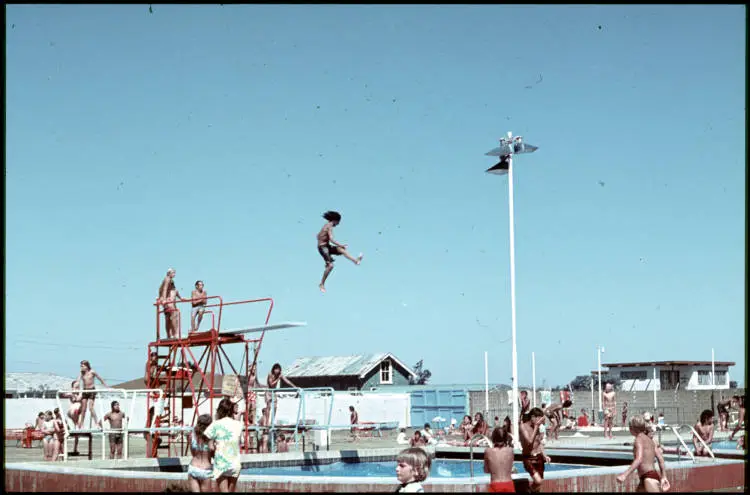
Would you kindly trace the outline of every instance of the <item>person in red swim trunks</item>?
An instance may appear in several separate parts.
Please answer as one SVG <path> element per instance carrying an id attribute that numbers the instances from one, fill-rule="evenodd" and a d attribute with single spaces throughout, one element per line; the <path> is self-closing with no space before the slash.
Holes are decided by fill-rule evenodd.
<path id="1" fill-rule="evenodd" d="M 512 438 L 505 427 L 499 426 L 493 430 L 491 438 L 494 447 L 485 450 L 484 457 L 484 472 L 490 474 L 489 492 L 494 493 L 515 493 L 515 486 L 511 476 L 514 460 L 514 455 L 512 443 Z"/>
<path id="2" fill-rule="evenodd" d="M 629 425 L 630 433 L 635 437 L 634 448 L 634 460 L 625 472 L 617 476 L 617 482 L 622 483 L 637 469 L 640 480 L 637 490 L 639 492 L 659 492 L 668 487 L 665 471 L 660 474 L 653 468 L 657 457 L 655 444 L 649 436 L 649 430 L 643 417 L 638 415 L 631 418 Z"/>
<path id="3" fill-rule="evenodd" d="M 536 407 L 531 409 L 529 413 L 523 417 L 523 421 L 519 426 L 519 432 L 522 451 L 522 457 L 524 469 L 528 472 L 531 477 L 530 492 L 539 492 L 544 478 L 544 464 L 552 461 L 544 452 L 542 441 L 544 435 L 540 429 L 545 421 L 545 415 L 542 409 Z"/>

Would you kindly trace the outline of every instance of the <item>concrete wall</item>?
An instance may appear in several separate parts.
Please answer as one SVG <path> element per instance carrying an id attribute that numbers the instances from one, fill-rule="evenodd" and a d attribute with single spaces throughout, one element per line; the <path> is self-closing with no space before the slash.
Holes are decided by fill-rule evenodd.
<path id="1" fill-rule="evenodd" d="M 712 409 L 716 411 L 715 405 L 722 396 L 741 395 L 745 394 L 745 389 L 731 389 L 715 391 L 696 390 L 661 391 L 657 392 L 657 412 L 663 412 L 667 423 L 694 424 L 698 419 L 701 412 L 705 409 Z M 618 391 L 616 396 L 617 404 L 616 425 L 620 426 L 623 401 L 628 401 L 628 415 L 648 411 L 654 413 L 654 392 L 626 392 Z M 507 391 L 489 390 L 489 413 L 485 415 L 491 425 L 493 416 L 498 416 L 501 420 L 507 415 L 512 415 L 512 407 L 508 400 Z M 591 417 L 592 404 L 590 392 L 577 391 L 572 393 L 571 398 L 573 402 L 572 410 L 576 411 L 576 417 L 580 412 L 581 408 L 585 408 Z M 470 413 L 485 412 L 485 391 L 470 391 L 469 396 Z M 551 398 L 553 402 L 559 402 L 559 392 L 551 392 Z M 541 406 L 542 400 L 542 392 L 537 390 L 537 406 Z M 594 392 L 594 410 L 598 412 L 598 394 Z"/>
<path id="2" fill-rule="evenodd" d="M 407 427 L 410 419 L 411 396 L 406 393 L 391 394 L 387 393 L 360 393 L 334 392 L 331 425 L 349 425 L 349 406 L 354 405 L 362 422 L 398 422 L 400 427 Z M 6 399 L 4 408 L 5 428 L 23 428 L 27 422 L 33 424 L 39 411 L 54 410 L 58 403 L 53 399 Z M 314 420 L 319 424 L 325 423 L 331 400 L 330 395 L 318 395 L 310 392 L 306 397 L 304 419 Z M 146 423 L 146 397 L 140 394 L 133 405 L 132 397 L 126 400 L 120 398 L 121 408 L 130 418 L 130 426 L 134 428 L 144 428 Z M 300 405 L 300 400 L 287 392 L 279 396 L 277 403 L 276 423 L 293 424 L 296 419 Z M 96 401 L 97 415 L 101 418 L 110 408 L 111 396 Z M 258 394 L 256 415 L 259 417 L 261 410 L 265 405 L 262 394 Z M 209 401 L 200 405 L 198 412 L 212 414 Z M 192 423 L 193 410 L 188 408 L 185 412 L 186 423 Z M 66 399 L 62 404 L 62 409 L 65 415 L 70 404 Z M 214 410 L 220 400 L 214 399 Z M 244 402 L 240 402 L 240 408 L 244 411 Z M 88 418 L 84 427 L 88 428 Z"/>

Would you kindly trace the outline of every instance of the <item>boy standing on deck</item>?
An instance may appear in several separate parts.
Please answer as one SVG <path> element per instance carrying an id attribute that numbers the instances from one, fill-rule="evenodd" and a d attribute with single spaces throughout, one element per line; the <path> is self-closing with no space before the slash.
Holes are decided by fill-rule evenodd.
<path id="1" fill-rule="evenodd" d="M 326 291 L 324 284 L 334 267 L 334 260 L 333 256 L 343 255 L 358 266 L 361 262 L 363 255 L 362 253 L 356 259 L 349 254 L 346 249 L 347 245 L 339 243 L 333 239 L 333 228 L 339 225 L 341 218 L 340 213 L 333 211 L 328 211 L 322 215 L 327 222 L 317 236 L 318 251 L 325 261 L 325 270 L 319 287 L 322 293 Z"/>
<path id="2" fill-rule="evenodd" d="M 113 401 L 111 404 L 111 411 L 105 414 L 104 418 L 99 421 L 99 427 L 103 428 L 102 424 L 104 420 L 110 422 L 110 429 L 116 429 L 121 430 L 123 427 L 123 421 L 126 420 L 126 416 L 120 409 L 119 401 Z M 109 434 L 110 448 L 110 459 L 122 459 L 122 454 L 124 434 L 122 431 Z"/>

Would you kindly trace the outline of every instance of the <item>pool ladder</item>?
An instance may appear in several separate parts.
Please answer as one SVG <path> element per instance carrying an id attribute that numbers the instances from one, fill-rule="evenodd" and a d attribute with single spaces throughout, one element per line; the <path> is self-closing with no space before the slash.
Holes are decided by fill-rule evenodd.
<path id="1" fill-rule="evenodd" d="M 676 426 L 670 426 L 670 428 L 674 433 L 682 445 L 693 462 L 697 462 L 696 458 L 692 451 L 688 447 L 685 441 L 678 431 L 684 428 L 688 428 L 692 433 L 699 441 L 707 451 L 713 460 L 715 461 L 716 459 L 712 450 L 705 442 L 696 431 L 692 425 L 686 424 Z M 681 459 L 681 450 L 680 448 L 677 449 L 678 463 Z"/>
<path id="2" fill-rule="evenodd" d="M 470 472 L 472 487 L 472 492 L 476 492 L 476 484 L 474 481 L 473 453 L 474 441 L 477 438 L 482 438 L 486 440 L 489 448 L 492 444 L 488 437 L 485 435 L 477 433 L 469 439 L 470 457 Z"/>

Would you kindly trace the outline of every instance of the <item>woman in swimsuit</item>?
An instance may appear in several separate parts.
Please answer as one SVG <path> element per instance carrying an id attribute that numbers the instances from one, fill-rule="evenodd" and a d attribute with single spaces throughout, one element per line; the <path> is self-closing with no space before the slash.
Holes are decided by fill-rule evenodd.
<path id="1" fill-rule="evenodd" d="M 64 421 L 59 408 L 55 408 L 54 413 L 54 420 L 55 436 L 53 454 L 53 461 L 62 461 L 62 459 L 59 455 L 62 451 L 62 447 L 65 440 L 65 436 Z"/>
<path id="2" fill-rule="evenodd" d="M 52 411 L 47 411 L 45 414 L 45 420 L 42 425 L 42 432 L 44 433 L 43 442 L 43 455 L 45 461 L 52 461 L 54 453 L 55 428 Z"/>
<path id="3" fill-rule="evenodd" d="M 199 416 L 191 436 L 191 447 L 192 459 L 188 469 L 188 481 L 192 492 L 211 491 L 208 486 L 208 480 L 213 479 L 213 470 L 211 462 L 212 454 L 209 444 L 209 440 L 205 435 L 205 431 L 212 421 L 211 415 L 204 414 Z"/>

